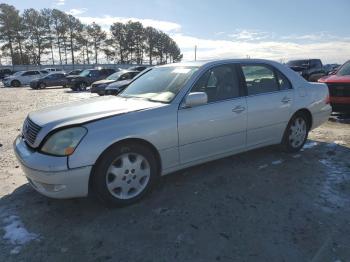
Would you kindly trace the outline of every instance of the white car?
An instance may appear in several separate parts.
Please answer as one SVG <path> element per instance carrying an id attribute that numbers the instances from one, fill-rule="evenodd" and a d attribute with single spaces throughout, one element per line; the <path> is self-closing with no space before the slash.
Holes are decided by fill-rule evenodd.
<path id="1" fill-rule="evenodd" d="M 37 78 L 39 78 L 45 75 L 47 75 L 43 73 L 38 70 L 32 70 L 28 71 L 21 71 L 14 73 L 14 74 L 3 79 L 3 82 L 4 86 L 8 87 L 12 86 L 13 87 L 18 87 L 26 85 L 29 85 L 31 81 Z"/>
<path id="2" fill-rule="evenodd" d="M 29 114 L 23 126 L 22 134 L 14 142 L 15 152 L 31 185 L 39 192 L 52 198 L 67 198 L 87 196 L 90 190 L 94 191 L 99 198 L 108 203 L 115 205 L 124 205 L 133 203 L 147 193 L 159 176 L 202 163 L 257 148 L 281 143 L 288 152 L 296 152 L 302 148 L 307 138 L 309 131 L 319 126 L 327 120 L 331 112 L 328 89 L 324 83 L 308 83 L 289 68 L 273 61 L 249 59 L 247 60 L 220 60 L 208 62 L 181 63 L 155 67 L 135 80 L 118 96 L 108 96 L 77 101 L 40 110 Z"/>

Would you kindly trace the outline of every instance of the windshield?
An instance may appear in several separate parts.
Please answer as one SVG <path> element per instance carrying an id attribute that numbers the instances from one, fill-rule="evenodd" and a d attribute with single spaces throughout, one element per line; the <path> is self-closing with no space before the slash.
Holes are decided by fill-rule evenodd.
<path id="1" fill-rule="evenodd" d="M 24 73 L 26 71 L 19 71 L 15 73 L 14 72 L 13 76 L 18 76 Z"/>
<path id="2" fill-rule="evenodd" d="M 119 78 L 125 71 L 119 71 L 115 73 L 114 73 L 106 78 L 108 80 L 118 80 Z"/>
<path id="3" fill-rule="evenodd" d="M 143 98 L 152 101 L 167 103 L 171 102 L 192 75 L 199 67 L 158 67 L 160 68 L 155 68 L 141 76 L 131 83 L 120 96 L 125 97 L 132 97 Z"/>
<path id="4" fill-rule="evenodd" d="M 350 61 L 346 63 L 338 70 L 337 75 L 342 76 L 350 75 Z"/>
<path id="5" fill-rule="evenodd" d="M 290 61 L 286 64 L 289 66 L 296 66 L 303 67 L 308 66 L 309 63 L 308 60 L 292 60 L 294 61 Z"/>
<path id="6" fill-rule="evenodd" d="M 79 74 L 79 75 L 83 77 L 85 77 L 89 76 L 89 74 L 93 71 L 91 70 L 85 70 L 83 71 Z"/>

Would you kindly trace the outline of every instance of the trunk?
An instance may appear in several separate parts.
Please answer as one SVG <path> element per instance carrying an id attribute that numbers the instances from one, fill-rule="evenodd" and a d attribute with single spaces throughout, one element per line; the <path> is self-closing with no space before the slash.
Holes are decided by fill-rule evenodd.
<path id="1" fill-rule="evenodd" d="M 12 42 L 12 38 L 10 37 L 8 37 L 10 52 L 12 65 L 14 65 L 14 56 Z"/>
<path id="2" fill-rule="evenodd" d="M 60 38 L 58 35 L 57 40 L 57 42 L 59 54 L 60 65 L 62 65 L 62 61 L 61 48 Z"/>
<path id="3" fill-rule="evenodd" d="M 65 60 L 65 64 L 67 64 L 67 47 L 66 40 L 64 40 L 64 46 Z"/>
<path id="4" fill-rule="evenodd" d="M 87 60 L 87 64 L 90 64 L 89 55 L 88 43 L 86 43 L 86 52 Z"/>
<path id="5" fill-rule="evenodd" d="M 71 53 L 72 62 L 73 66 L 75 64 L 74 61 L 74 53 L 73 40 L 73 36 L 71 32 L 70 39 Z"/>
<path id="6" fill-rule="evenodd" d="M 97 44 L 95 40 L 94 42 L 95 56 L 95 64 L 97 64 L 97 59 L 98 55 L 97 48 Z"/>
<path id="7" fill-rule="evenodd" d="M 55 64 L 54 56 L 53 47 L 53 43 L 52 38 L 50 38 L 50 42 L 51 56 L 52 62 L 54 66 Z"/>
<path id="8" fill-rule="evenodd" d="M 21 40 L 19 35 L 17 35 L 17 42 L 19 47 L 20 55 L 20 64 L 23 64 L 23 52 Z"/>

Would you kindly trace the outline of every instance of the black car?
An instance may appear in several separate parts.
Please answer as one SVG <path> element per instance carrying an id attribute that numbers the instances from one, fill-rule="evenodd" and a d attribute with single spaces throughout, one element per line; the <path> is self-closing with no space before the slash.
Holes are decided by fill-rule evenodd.
<path id="1" fill-rule="evenodd" d="M 135 71 L 139 71 L 140 72 L 146 69 L 147 68 L 149 67 L 147 66 L 131 66 L 133 67 L 129 67 L 128 70 Z"/>
<path id="2" fill-rule="evenodd" d="M 54 73 L 49 73 L 49 74 L 40 78 L 32 80 L 30 83 L 30 87 L 33 89 L 41 89 L 52 86 L 64 86 L 67 84 L 67 80 L 66 75 L 64 72 L 52 72 Z"/>
<path id="3" fill-rule="evenodd" d="M 74 91 L 79 91 L 84 90 L 94 82 L 100 80 L 104 79 L 115 72 L 115 70 L 113 69 L 87 69 L 83 71 L 78 75 L 75 75 L 67 76 L 67 87 L 71 88 Z"/>
<path id="4" fill-rule="evenodd" d="M 320 59 L 304 59 L 302 60 L 294 60 L 287 62 L 287 66 L 298 73 L 308 81 L 312 82 L 316 82 L 322 77 L 326 75 L 326 72 L 324 68 Z"/>
<path id="5" fill-rule="evenodd" d="M 78 75 L 84 70 L 80 69 L 76 69 L 71 71 L 66 75 Z"/>
<path id="6" fill-rule="evenodd" d="M 0 69 L 0 79 L 2 79 L 12 74 L 13 73 L 11 69 L 6 68 L 4 69 Z"/>
<path id="7" fill-rule="evenodd" d="M 134 79 L 128 79 L 130 80 L 125 80 L 112 83 L 108 85 L 105 89 L 104 94 L 107 95 L 117 95 L 125 89 L 133 80 Z"/>
<path id="8" fill-rule="evenodd" d="M 90 88 L 91 93 L 96 93 L 100 95 L 105 95 L 105 90 L 108 85 L 113 83 L 116 82 L 133 79 L 133 78 L 141 72 L 138 71 L 122 70 L 113 74 L 106 78 L 106 79 L 94 82 L 91 86 L 91 90 Z"/>

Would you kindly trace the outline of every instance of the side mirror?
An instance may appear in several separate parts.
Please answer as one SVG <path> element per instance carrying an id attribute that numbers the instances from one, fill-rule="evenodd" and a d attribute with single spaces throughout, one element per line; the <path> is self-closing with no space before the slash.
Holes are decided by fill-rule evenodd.
<path id="1" fill-rule="evenodd" d="M 188 94 L 188 95 L 185 100 L 184 105 L 186 107 L 192 107 L 207 104 L 208 100 L 208 97 L 206 93 L 204 92 L 195 92 Z"/>

